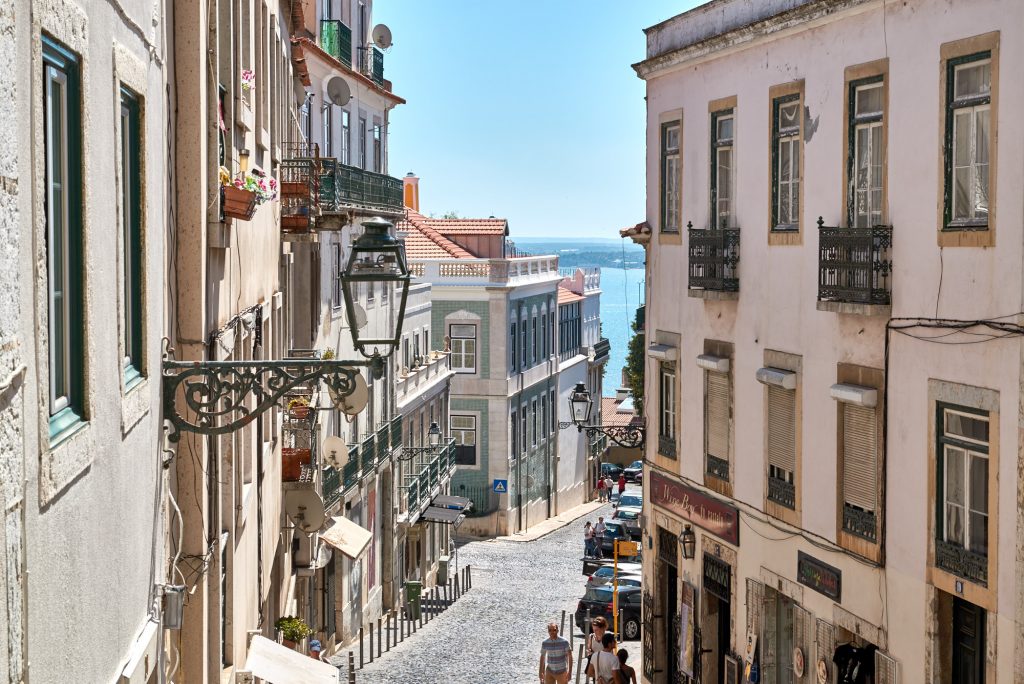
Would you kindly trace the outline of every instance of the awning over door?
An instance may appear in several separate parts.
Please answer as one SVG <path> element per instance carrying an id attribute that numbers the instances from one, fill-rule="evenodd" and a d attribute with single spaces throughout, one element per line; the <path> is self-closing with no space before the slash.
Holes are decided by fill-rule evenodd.
<path id="1" fill-rule="evenodd" d="M 436 507 L 460 510 L 467 510 L 472 508 L 472 501 L 465 497 L 450 495 L 438 495 L 432 500 L 431 505 Z"/>
<path id="2" fill-rule="evenodd" d="M 457 528 L 462 522 L 466 515 L 460 510 L 448 508 L 443 508 L 435 506 L 430 506 L 425 510 L 421 516 L 421 520 L 438 523 L 447 524 L 452 524 Z"/>
<path id="3" fill-rule="evenodd" d="M 355 559 L 366 549 L 372 538 L 372 533 L 354 522 L 341 516 L 334 516 L 328 522 L 325 528 L 320 534 L 320 539 L 350 558 Z"/>
<path id="4" fill-rule="evenodd" d="M 264 637 L 256 635 L 251 641 L 244 669 L 257 677 L 273 684 L 339 684 L 339 675 L 336 667 L 304 655 Z"/>

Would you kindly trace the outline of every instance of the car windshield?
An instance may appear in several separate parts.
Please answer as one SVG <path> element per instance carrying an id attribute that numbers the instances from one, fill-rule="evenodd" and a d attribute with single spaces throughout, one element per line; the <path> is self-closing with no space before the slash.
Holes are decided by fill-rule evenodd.
<path id="1" fill-rule="evenodd" d="M 643 502 L 642 497 L 635 495 L 624 494 L 620 496 L 618 503 L 620 507 L 642 507 Z"/>
<path id="2" fill-rule="evenodd" d="M 588 588 L 582 600 L 606 603 L 612 601 L 613 590 L 605 585 L 601 587 L 594 587 Z"/>
<path id="3" fill-rule="evenodd" d="M 641 460 L 637 460 L 633 462 L 632 462 L 629 467 L 631 469 L 641 469 L 642 467 L 642 462 Z"/>
<path id="4" fill-rule="evenodd" d="M 627 520 L 635 520 L 639 515 L 639 511 L 635 510 L 629 510 L 621 509 L 617 511 L 616 516 L 617 518 Z"/>

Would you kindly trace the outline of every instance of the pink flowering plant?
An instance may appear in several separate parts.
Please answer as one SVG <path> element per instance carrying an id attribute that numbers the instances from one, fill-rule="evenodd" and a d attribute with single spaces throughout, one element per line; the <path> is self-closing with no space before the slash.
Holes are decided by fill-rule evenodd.
<path id="1" fill-rule="evenodd" d="M 244 92 L 248 92 L 255 87 L 255 74 L 253 70 L 249 69 L 243 69 L 241 73 L 241 87 Z"/>
<path id="2" fill-rule="evenodd" d="M 255 193 L 257 204 L 261 204 L 277 199 L 278 193 L 278 183 L 273 177 L 268 175 L 260 169 L 254 169 L 251 171 L 242 173 L 235 177 L 232 183 L 235 187 Z"/>

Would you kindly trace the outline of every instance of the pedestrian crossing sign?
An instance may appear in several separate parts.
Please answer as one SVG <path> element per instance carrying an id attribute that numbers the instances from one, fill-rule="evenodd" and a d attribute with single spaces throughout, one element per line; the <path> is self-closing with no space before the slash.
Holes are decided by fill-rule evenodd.
<path id="1" fill-rule="evenodd" d="M 495 479 L 493 482 L 493 492 L 501 494 L 508 492 L 508 481 L 503 479 Z"/>

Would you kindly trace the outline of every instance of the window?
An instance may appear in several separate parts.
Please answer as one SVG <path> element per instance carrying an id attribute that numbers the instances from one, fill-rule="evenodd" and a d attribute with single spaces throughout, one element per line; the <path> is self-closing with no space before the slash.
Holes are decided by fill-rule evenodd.
<path id="1" fill-rule="evenodd" d="M 773 99 L 773 168 L 772 205 L 773 231 L 798 230 L 800 221 L 800 191 L 802 147 L 801 142 L 801 107 L 800 94 L 796 93 Z"/>
<path id="2" fill-rule="evenodd" d="M 731 387 L 728 373 L 708 370 L 705 374 L 704 424 L 705 473 L 724 481 L 729 481 L 729 450 Z"/>
<path id="3" fill-rule="evenodd" d="M 558 426 L 556 400 L 556 394 L 554 390 L 551 390 L 549 394 L 549 402 L 551 413 L 551 425 L 550 427 L 551 433 L 555 433 Z"/>
<path id="4" fill-rule="evenodd" d="M 528 362 L 527 355 L 528 351 L 527 338 L 527 323 L 524 315 L 520 320 L 520 340 L 521 362 L 521 368 L 525 371 L 528 367 Z"/>
<path id="5" fill-rule="evenodd" d="M 546 395 L 541 395 L 541 410 L 542 416 L 541 427 L 541 439 L 545 438 L 549 434 L 548 425 L 548 403 Z"/>
<path id="6" fill-rule="evenodd" d="M 538 422 L 537 399 L 533 398 L 530 406 L 531 426 L 532 434 L 531 443 L 533 447 L 537 447 L 538 437 Z"/>
<path id="7" fill-rule="evenodd" d="M 341 162 L 347 165 L 351 164 L 350 142 L 350 114 L 347 110 L 341 109 Z M 325 156 L 332 156 L 325 153 Z"/>
<path id="8" fill-rule="evenodd" d="M 842 454 L 843 458 L 841 495 L 843 500 L 842 523 L 843 530 L 872 542 L 878 541 L 876 516 L 878 497 L 877 421 L 875 408 L 846 403 L 841 403 L 842 437 Z"/>
<path id="9" fill-rule="evenodd" d="M 987 575 L 989 464 L 989 414 L 975 409 L 938 404 L 938 457 L 937 490 L 940 507 L 938 511 L 936 562 L 938 566 L 960 575 L 983 581 Z"/>
<path id="10" fill-rule="evenodd" d="M 662 232 L 679 233 L 681 224 L 681 203 L 680 180 L 681 173 L 679 152 L 680 148 L 681 125 L 677 122 L 663 124 L 661 128 L 661 228 Z"/>
<path id="11" fill-rule="evenodd" d="M 382 134 L 382 126 L 379 124 L 375 124 L 372 131 L 373 139 L 373 171 L 377 173 L 383 173 L 383 157 Z"/>
<path id="12" fill-rule="evenodd" d="M 511 448 L 510 452 L 513 459 L 518 457 L 519 453 L 518 426 L 517 417 L 518 415 L 516 410 L 511 410 L 511 428 L 510 432 L 511 440 Z"/>
<path id="13" fill-rule="evenodd" d="M 332 307 L 337 308 L 343 306 L 343 296 L 341 274 L 343 268 L 342 259 L 342 247 L 340 243 L 334 243 L 331 245 L 332 257 Z"/>
<path id="14" fill-rule="evenodd" d="M 711 172 L 711 204 L 712 228 L 729 228 L 732 223 L 734 123 L 734 114 L 732 108 L 712 113 L 711 118 L 712 135 Z"/>
<path id="15" fill-rule="evenodd" d="M 125 88 L 121 88 L 121 173 L 123 258 L 122 262 L 123 318 L 122 344 L 124 381 L 126 389 L 138 383 L 144 373 L 143 360 L 142 262 L 143 258 L 141 243 L 142 230 L 141 223 L 142 210 L 141 183 L 142 171 L 141 158 L 140 103 L 136 94 Z"/>
<path id="16" fill-rule="evenodd" d="M 476 417 L 465 415 L 451 415 L 450 420 L 450 430 L 456 446 L 455 448 L 456 464 L 461 465 L 475 466 L 477 464 L 476 451 L 477 442 L 476 437 Z"/>
<path id="17" fill-rule="evenodd" d="M 333 0 L 321 0 L 321 19 L 333 19 L 333 14 L 332 10 Z"/>
<path id="18" fill-rule="evenodd" d="M 45 160 L 45 202 L 48 298 L 47 304 L 48 326 L 50 435 L 53 439 L 84 418 L 83 376 L 84 372 L 82 252 L 82 169 L 79 59 L 63 46 L 44 35 L 42 39 Z"/>
<path id="19" fill-rule="evenodd" d="M 477 325 L 454 324 L 450 326 L 451 350 L 451 366 L 454 371 L 462 373 L 476 373 L 476 339 Z"/>
<path id="20" fill-rule="evenodd" d="M 672 458 L 676 457 L 676 390 L 675 386 L 676 370 L 674 363 L 661 363 L 659 369 L 659 435 L 658 450 L 660 454 Z"/>
<path id="21" fill-rule="evenodd" d="M 540 339 L 542 359 L 546 359 L 549 355 L 548 350 L 547 317 L 547 313 L 542 313 L 540 318 L 541 324 L 541 328 Z"/>
<path id="22" fill-rule="evenodd" d="M 365 117 L 360 117 L 358 124 L 358 134 L 359 138 L 358 142 L 359 146 L 359 168 L 363 169 L 367 169 L 367 121 Z"/>
<path id="23" fill-rule="evenodd" d="M 329 158 L 334 156 L 332 113 L 333 104 L 325 104 L 321 110 L 323 133 L 324 148 L 323 155 Z"/>
<path id="24" fill-rule="evenodd" d="M 849 103 L 850 103 L 848 177 L 851 185 L 849 197 L 849 226 L 864 228 L 882 224 L 883 219 L 883 190 L 884 132 L 883 123 L 885 96 L 883 77 L 878 76 L 867 79 L 850 82 Z"/>
<path id="25" fill-rule="evenodd" d="M 539 361 L 538 344 L 538 320 L 536 314 L 532 318 L 532 336 L 531 359 L 532 363 L 535 364 Z"/>
<path id="26" fill-rule="evenodd" d="M 768 384 L 767 389 L 768 412 L 767 417 L 768 486 L 768 499 L 787 508 L 795 510 L 796 432 L 796 391 Z"/>
<path id="27" fill-rule="evenodd" d="M 527 431 L 528 425 L 527 406 L 523 403 L 520 408 L 520 443 L 523 455 L 527 453 L 528 442 Z"/>
<path id="28" fill-rule="evenodd" d="M 992 65 L 991 50 L 976 54 L 949 60 L 947 64 L 945 171 L 945 229 L 987 228 L 989 215 L 991 133 Z"/>
<path id="29" fill-rule="evenodd" d="M 511 370 L 514 372 L 517 368 L 517 355 L 518 351 L 517 332 L 517 324 L 513 321 L 510 326 L 511 334 L 510 333 L 511 341 Z"/>

